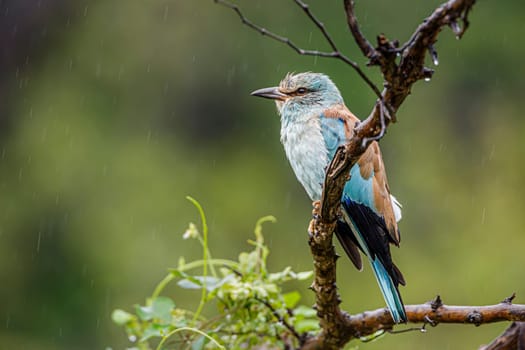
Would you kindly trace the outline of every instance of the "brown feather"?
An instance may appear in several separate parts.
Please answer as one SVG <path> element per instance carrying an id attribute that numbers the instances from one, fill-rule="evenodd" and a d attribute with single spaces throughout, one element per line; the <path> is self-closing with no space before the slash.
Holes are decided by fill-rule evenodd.
<path id="1" fill-rule="evenodd" d="M 377 142 L 373 142 L 359 160 L 357 164 L 360 166 L 361 175 L 364 179 L 368 179 L 373 175 L 373 179 L 374 203 L 376 208 L 385 221 L 391 241 L 394 245 L 399 245 L 400 237 L 393 209 L 385 170 L 381 155 L 381 151 Z"/>

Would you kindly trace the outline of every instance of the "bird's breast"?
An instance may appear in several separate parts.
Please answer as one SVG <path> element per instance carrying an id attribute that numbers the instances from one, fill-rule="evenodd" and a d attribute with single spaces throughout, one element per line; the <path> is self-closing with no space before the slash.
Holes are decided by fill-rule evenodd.
<path id="1" fill-rule="evenodd" d="M 319 118 L 310 118 L 305 120 L 291 123 L 283 123 L 281 130 L 281 141 L 284 147 L 286 155 L 298 180 L 303 186 L 312 200 L 320 200 L 325 174 L 325 170 L 329 162 L 328 154 L 322 134 L 320 125 Z"/>

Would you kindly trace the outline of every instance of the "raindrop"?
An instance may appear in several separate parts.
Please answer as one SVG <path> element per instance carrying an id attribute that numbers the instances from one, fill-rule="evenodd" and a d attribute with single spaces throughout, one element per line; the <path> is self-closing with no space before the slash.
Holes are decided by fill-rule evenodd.
<path id="1" fill-rule="evenodd" d="M 119 67 L 118 75 L 117 76 L 117 80 L 120 81 L 124 72 L 124 68 L 122 64 Z"/>
<path id="2" fill-rule="evenodd" d="M 165 22 L 167 21 L 169 12 L 169 7 L 170 6 L 166 5 L 164 10 L 164 14 L 163 19 Z"/>
<path id="3" fill-rule="evenodd" d="M 39 231 L 38 234 L 37 245 L 36 250 L 37 254 L 38 254 L 40 250 L 41 240 L 41 231 Z"/>
<path id="4" fill-rule="evenodd" d="M 439 65 L 439 61 L 436 55 L 434 58 L 433 56 L 433 63 L 436 67 L 437 66 Z"/>
<path id="5" fill-rule="evenodd" d="M 452 21 L 450 24 L 450 26 L 452 30 L 456 35 L 456 39 L 457 37 L 459 40 L 459 36 L 461 32 L 461 28 L 457 21 Z"/>
<path id="6" fill-rule="evenodd" d="M 429 77 L 425 77 L 424 80 L 426 82 L 430 82 L 431 80 L 431 78 Z"/>
<path id="7" fill-rule="evenodd" d="M 483 208 L 482 213 L 481 222 L 482 226 L 485 222 L 486 212 L 486 208 Z"/>
<path id="8" fill-rule="evenodd" d="M 102 71 L 101 64 L 99 63 L 97 63 L 95 73 L 95 75 L 97 79 L 100 78 L 101 74 L 101 69 Z"/>
<path id="9" fill-rule="evenodd" d="M 495 145 L 493 144 L 488 158 L 489 160 L 489 161 L 493 159 L 495 151 Z M 3 155 L 2 153 L 2 157 L 3 159 Z"/>

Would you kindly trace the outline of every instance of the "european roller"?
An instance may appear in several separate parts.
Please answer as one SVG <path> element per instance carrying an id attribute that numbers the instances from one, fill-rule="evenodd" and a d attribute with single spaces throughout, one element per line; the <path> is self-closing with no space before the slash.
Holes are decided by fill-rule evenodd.
<path id="1" fill-rule="evenodd" d="M 325 172 L 338 147 L 345 144 L 352 137 L 354 128 L 359 120 L 345 105 L 339 90 L 329 77 L 323 74 L 307 72 L 287 75 L 278 86 L 256 90 L 252 95 L 275 100 L 281 121 L 280 137 L 287 157 L 297 178 L 313 201 L 320 201 L 325 176 Z M 401 217 L 401 205 L 390 193 L 382 157 L 378 143 L 374 141 L 350 171 L 351 177 L 345 185 L 341 200 L 342 214 L 337 224 L 335 233 L 348 256 L 357 269 L 362 270 L 360 250 L 368 259 L 392 317 L 396 323 L 407 321 L 403 303 L 398 289 L 399 284 L 405 285 L 405 281 L 401 272 L 392 261 L 389 244 L 399 245 L 400 235 L 397 224 Z"/>

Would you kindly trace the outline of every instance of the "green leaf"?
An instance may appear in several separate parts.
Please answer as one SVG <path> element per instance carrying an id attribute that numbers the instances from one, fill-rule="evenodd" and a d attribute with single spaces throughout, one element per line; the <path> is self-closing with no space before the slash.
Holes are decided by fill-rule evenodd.
<path id="1" fill-rule="evenodd" d="M 310 332 L 315 331 L 320 329 L 319 322 L 318 320 L 314 319 L 306 319 L 295 322 L 294 325 L 295 330 L 299 333 Z"/>
<path id="2" fill-rule="evenodd" d="M 298 302 L 301 298 L 301 297 L 300 293 L 296 291 L 292 291 L 283 295 L 284 302 L 287 308 L 291 308 L 295 307 Z"/>
<path id="3" fill-rule="evenodd" d="M 186 289 L 201 289 L 205 284 L 206 290 L 210 291 L 214 290 L 216 287 L 220 286 L 221 279 L 211 276 L 188 276 L 188 277 L 177 282 L 180 287 Z"/>
<path id="4" fill-rule="evenodd" d="M 141 321 L 148 321 L 152 319 L 153 317 L 152 310 L 151 306 L 143 306 L 136 304 L 138 305 L 135 305 L 136 312 Z"/>
<path id="5" fill-rule="evenodd" d="M 166 335 L 167 333 L 167 328 L 163 326 L 155 324 L 149 324 L 144 330 L 143 334 L 139 341 L 139 342 L 143 342 L 153 337 L 162 337 Z"/>
<path id="6" fill-rule="evenodd" d="M 316 312 L 313 308 L 302 305 L 301 305 L 296 308 L 293 311 L 294 316 L 301 319 L 306 318 L 312 318 L 316 317 Z"/>
<path id="7" fill-rule="evenodd" d="M 163 323 L 171 323 L 171 312 L 175 306 L 174 302 L 170 298 L 166 297 L 156 297 L 151 303 L 151 305 L 145 306 L 135 305 L 136 311 L 137 314 L 142 321 L 149 321 L 153 319 L 157 319 Z"/>
<path id="8" fill-rule="evenodd" d="M 152 314 L 154 318 L 158 319 L 164 323 L 170 323 L 172 318 L 171 313 L 176 304 L 170 298 L 161 296 L 154 299 L 151 306 Z"/>
<path id="9" fill-rule="evenodd" d="M 124 325 L 131 321 L 135 319 L 135 316 L 123 310 L 119 309 L 115 309 L 112 313 L 111 317 L 114 323 L 115 323 L 120 326 Z"/>
<path id="10" fill-rule="evenodd" d="M 303 280 L 310 279 L 313 275 L 313 271 L 304 271 L 296 274 L 296 279 L 299 280 Z"/>

